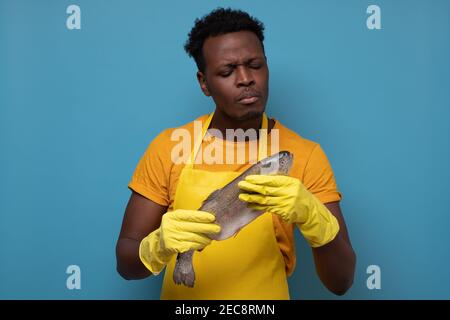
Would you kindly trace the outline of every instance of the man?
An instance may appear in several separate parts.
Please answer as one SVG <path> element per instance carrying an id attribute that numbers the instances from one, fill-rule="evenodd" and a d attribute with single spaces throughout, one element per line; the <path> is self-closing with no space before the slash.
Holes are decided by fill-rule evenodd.
<path id="1" fill-rule="evenodd" d="M 335 294 L 342 295 L 352 286 L 356 259 L 351 245 L 339 204 L 341 197 L 336 185 L 331 167 L 324 153 L 318 144 L 303 138 L 273 119 L 267 120 L 264 113 L 268 97 L 268 67 L 263 44 L 263 24 L 243 11 L 219 8 L 195 22 L 185 46 L 187 53 L 194 58 L 198 68 L 197 77 L 202 92 L 214 100 L 216 107 L 213 116 L 205 115 L 197 118 L 203 125 L 202 140 L 190 150 L 187 163 L 175 163 L 173 155 L 177 142 L 173 140 L 174 129 L 165 130 L 154 139 L 137 166 L 129 185 L 132 192 L 125 214 L 117 246 L 117 270 L 126 279 L 141 279 L 166 269 L 161 299 L 290 299 L 286 278 L 294 271 L 295 262 L 294 229 L 296 225 L 311 246 L 318 275 L 326 287 Z M 271 140 L 272 145 L 277 143 L 280 150 L 287 150 L 294 155 L 290 176 L 270 175 L 249 176 L 239 184 L 242 193 L 239 198 L 253 208 L 264 211 L 263 215 L 246 226 L 235 237 L 222 241 L 211 241 L 211 235 L 220 233 L 220 226 L 214 223 L 214 214 L 198 210 L 203 200 L 216 189 L 224 185 L 250 166 L 252 156 L 248 153 L 244 163 L 214 163 L 198 161 L 200 152 L 214 142 L 222 142 L 224 155 L 252 142 L 221 139 L 229 129 L 257 130 L 263 127 L 269 133 L 265 137 L 261 134 L 255 138 L 265 143 L 268 136 L 274 137 L 276 131 L 278 139 Z M 172 277 L 177 254 L 196 249 L 193 261 L 197 279 L 194 288 L 176 285 Z M 181 128 L 194 136 L 195 126 L 192 121 Z M 205 129 L 215 129 L 216 135 L 209 134 Z"/>

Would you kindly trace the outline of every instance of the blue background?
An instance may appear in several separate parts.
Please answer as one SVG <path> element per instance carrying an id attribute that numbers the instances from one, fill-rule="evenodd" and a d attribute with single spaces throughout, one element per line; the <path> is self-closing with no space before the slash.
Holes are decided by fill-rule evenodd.
<path id="1" fill-rule="evenodd" d="M 0 0 L 0 257 L 0 299 L 158 299 L 162 276 L 129 282 L 120 278 L 115 269 L 115 245 L 129 193 L 127 184 L 138 161 L 150 141 L 163 129 L 183 124 L 213 109 L 213 102 L 201 94 L 195 79 L 196 66 L 184 52 L 182 47 L 195 19 L 219 5 L 245 9 L 266 24 L 266 46 L 270 70 L 270 95 L 268 114 L 305 137 L 320 143 L 330 159 L 343 195 L 342 207 L 358 259 L 354 285 L 344 297 L 337 297 L 327 291 L 316 276 L 310 250 L 297 233 L 298 266 L 290 281 L 291 296 L 295 299 L 383 299 L 450 298 L 450 234 L 450 169 L 450 118 L 450 1 L 316 1 L 187 1 L 183 0 L 159 1 L 10 1 Z M 381 7 L 382 30 L 369 30 L 366 26 L 367 8 L 371 3 Z M 81 30 L 68 30 L 66 9 L 71 3 L 81 7 Z M 81 290 L 68 290 L 66 269 L 71 263 L 81 267 Z M 373 264 L 381 267 L 381 290 L 368 290 L 366 268 Z"/>

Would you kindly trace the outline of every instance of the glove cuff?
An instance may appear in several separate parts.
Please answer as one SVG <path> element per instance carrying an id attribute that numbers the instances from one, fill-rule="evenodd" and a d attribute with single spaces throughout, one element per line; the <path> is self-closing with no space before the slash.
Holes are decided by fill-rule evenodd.
<path id="1" fill-rule="evenodd" d="M 160 229 L 158 228 L 142 240 L 139 247 L 139 257 L 141 261 L 148 270 L 152 272 L 153 275 L 157 275 L 163 270 L 166 265 L 170 260 L 173 254 L 165 252 L 161 250 L 160 243 Z"/>
<path id="2" fill-rule="evenodd" d="M 313 194 L 312 196 L 309 215 L 307 221 L 301 224 L 297 222 L 297 225 L 305 238 L 311 247 L 320 247 L 332 241 L 336 236 L 339 231 L 339 224 L 337 220 L 324 204 L 322 204 Z"/>

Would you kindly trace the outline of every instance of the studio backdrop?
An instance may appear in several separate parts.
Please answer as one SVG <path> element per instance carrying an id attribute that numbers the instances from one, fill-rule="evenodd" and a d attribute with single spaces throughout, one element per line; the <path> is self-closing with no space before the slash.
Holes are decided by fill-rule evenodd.
<path id="1" fill-rule="evenodd" d="M 125 281 L 116 272 L 115 247 L 130 189 L 126 187 L 142 154 L 155 136 L 167 127 L 177 127 L 213 110 L 215 104 L 200 91 L 196 78 L 196 66 L 182 49 L 195 20 L 218 6 L 243 9 L 265 23 L 265 45 L 270 71 L 270 95 L 266 113 L 304 137 L 321 144 L 330 161 L 343 197 L 341 204 L 357 259 L 355 282 L 345 296 L 338 297 L 327 291 L 315 273 L 311 250 L 296 230 L 297 266 L 289 280 L 291 297 L 295 299 L 450 299 L 450 196 L 450 2 L 445 0 L 347 1 L 322 0 L 242 1 L 159 0 L 145 1 L 93 0 L 51 1 L 0 0 L 0 299 L 158 299 L 163 275 L 138 281 Z"/>

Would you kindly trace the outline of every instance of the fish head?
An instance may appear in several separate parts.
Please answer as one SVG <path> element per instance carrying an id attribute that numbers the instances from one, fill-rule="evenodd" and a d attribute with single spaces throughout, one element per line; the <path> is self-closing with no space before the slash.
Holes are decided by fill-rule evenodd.
<path id="1" fill-rule="evenodd" d="M 286 151 L 282 151 L 275 154 L 260 161 L 260 174 L 283 174 L 287 175 L 292 165 L 293 160 L 293 156 L 290 152 Z"/>

